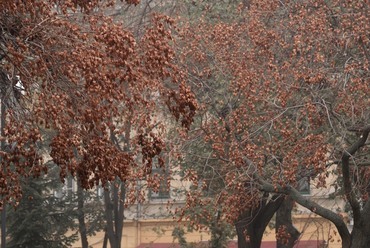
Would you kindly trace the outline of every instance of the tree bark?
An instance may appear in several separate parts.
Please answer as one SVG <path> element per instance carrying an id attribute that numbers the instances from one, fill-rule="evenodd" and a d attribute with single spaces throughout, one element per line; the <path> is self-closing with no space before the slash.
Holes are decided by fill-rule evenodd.
<path id="1" fill-rule="evenodd" d="M 361 211 L 360 221 L 355 222 L 354 225 L 353 230 L 351 234 L 351 248 L 370 247 L 370 201 L 367 201 L 363 208 L 362 213 Z"/>
<path id="2" fill-rule="evenodd" d="M 106 248 L 107 248 L 108 238 L 106 229 L 104 235 L 103 246 L 101 247 Z"/>
<path id="3" fill-rule="evenodd" d="M 107 225 L 105 234 L 106 236 L 104 240 L 105 242 L 105 248 L 106 246 L 106 239 L 108 239 L 110 244 L 110 248 L 121 248 L 121 242 L 123 229 L 124 213 L 124 205 L 126 193 L 126 189 L 125 182 L 123 182 L 117 178 L 111 183 L 109 188 L 104 191 L 104 198 L 106 219 Z M 123 147 L 123 151 L 129 152 L 130 148 L 131 121 L 132 116 L 130 116 L 125 122 L 125 133 L 123 139 L 124 146 Z M 122 151 L 120 142 L 111 129 L 111 141 L 115 144 L 118 149 Z"/>
<path id="4" fill-rule="evenodd" d="M 1 211 L 1 248 L 6 248 L 6 235 L 7 237 L 6 230 L 6 219 L 7 215 L 6 210 L 6 204 L 4 200 Z M 1 107 L 0 105 L 1 111 L 0 115 L 1 114 L 0 118 L 1 118 L 0 122 L 1 128 L 1 136 L 4 137 L 5 135 L 4 129 L 5 130 L 6 119 L 5 115 L 6 111 L 6 106 L 4 102 L 5 94 L 6 91 L 3 88 L 1 91 L 1 103 L 0 101 Z M 5 141 L 3 138 L 1 141 L 1 151 L 4 151 L 5 147 Z M 5 77 L 4 76 L 3 80 L 7 79 L 5 73 L 3 73 Z M 4 81 L 0 82 L 5 85 L 8 83 Z M 5 167 L 4 170 L 5 172 Z"/>
<path id="5" fill-rule="evenodd" d="M 84 194 L 78 175 L 77 177 L 77 181 L 78 179 L 77 186 L 77 194 L 78 208 L 77 213 L 78 211 L 78 216 L 79 228 L 80 236 L 81 240 L 82 248 L 88 248 L 87 231 L 85 220 L 84 209 L 84 198 L 83 194 Z"/>
<path id="6" fill-rule="evenodd" d="M 302 206 L 306 208 L 324 218 L 332 222 L 337 228 L 338 232 L 342 239 L 342 248 L 346 248 L 350 247 L 351 240 L 351 236 L 345 223 L 342 217 L 338 214 L 330 210 L 325 208 L 313 201 L 307 198 L 302 196 L 297 190 L 292 187 L 288 186 L 285 187 L 275 186 L 267 182 L 260 178 L 257 179 L 261 184 L 261 190 L 268 192 L 277 192 L 285 194 L 290 196 L 294 200 Z"/>
<path id="7" fill-rule="evenodd" d="M 124 215 L 125 188 L 125 184 L 117 179 L 113 185 L 111 183 L 110 190 L 105 190 L 104 195 L 105 209 L 107 226 L 106 229 L 106 234 L 110 244 L 111 248 L 121 248 L 121 243 L 123 227 Z M 118 184 L 120 186 L 118 189 Z"/>
<path id="8" fill-rule="evenodd" d="M 115 233 L 114 227 L 113 212 L 113 204 L 111 200 L 110 194 L 110 190 L 106 189 L 104 192 L 105 211 L 106 219 L 106 225 L 107 225 L 106 229 L 106 233 L 111 247 L 113 248 L 117 248 Z"/>
<path id="9" fill-rule="evenodd" d="M 299 237 L 300 236 L 300 232 L 293 226 L 291 213 L 294 205 L 294 201 L 288 196 L 286 196 L 276 213 L 276 231 L 277 233 L 280 227 L 281 229 L 281 227 L 285 229 L 287 235 L 285 240 L 284 241 L 280 239 L 277 240 L 277 248 L 293 248 L 296 241 Z"/>
<path id="10" fill-rule="evenodd" d="M 239 248 L 249 248 L 251 247 L 249 241 L 247 244 L 246 235 L 246 228 L 247 224 L 244 224 L 240 219 L 235 225 L 237 235 L 238 247 Z"/>
<path id="11" fill-rule="evenodd" d="M 358 227 L 360 228 L 354 227 L 353 231 L 351 235 L 351 248 L 359 248 L 370 247 L 370 241 L 369 228 L 364 228 Z"/>
<path id="12" fill-rule="evenodd" d="M 265 195 L 264 199 L 261 203 L 259 207 L 255 209 L 246 211 L 240 216 L 239 221 L 237 221 L 235 225 L 238 238 L 238 248 L 260 248 L 264 232 L 268 224 L 275 213 L 280 206 L 284 199 L 281 195 L 275 195 L 267 202 L 266 201 L 268 195 Z"/>
<path id="13" fill-rule="evenodd" d="M 362 133 L 357 141 L 344 151 L 341 159 L 343 184 L 345 195 L 352 208 L 354 219 L 354 225 L 353 232 L 350 234 L 346 225 L 341 216 L 334 212 L 321 206 L 318 204 L 304 197 L 295 189 L 290 186 L 283 187 L 275 186 L 264 180 L 257 175 L 254 176 L 261 186 L 260 189 L 265 192 L 279 192 L 290 196 L 294 200 L 301 205 L 324 218 L 332 222 L 336 227 L 342 240 L 342 248 L 355 248 L 370 247 L 370 239 L 369 235 L 370 231 L 370 203 L 367 201 L 362 211 L 357 200 L 351 179 L 349 160 L 359 149 L 365 145 L 370 133 L 370 124 L 362 129 Z M 245 159 L 246 164 L 252 164 L 249 160 Z"/>
<path id="14" fill-rule="evenodd" d="M 362 132 L 358 140 L 347 149 L 343 153 L 341 160 L 343 181 L 343 185 L 346 198 L 350 204 L 352 209 L 354 221 L 354 225 L 353 230 L 350 236 L 350 248 L 370 247 L 370 203 L 368 200 L 365 205 L 362 211 L 361 208 L 358 200 L 357 200 L 355 192 L 353 188 L 352 179 L 350 172 L 350 166 L 349 161 L 354 154 L 362 147 L 365 145 L 370 133 L 370 125 L 366 125 L 368 126 L 363 127 Z"/>

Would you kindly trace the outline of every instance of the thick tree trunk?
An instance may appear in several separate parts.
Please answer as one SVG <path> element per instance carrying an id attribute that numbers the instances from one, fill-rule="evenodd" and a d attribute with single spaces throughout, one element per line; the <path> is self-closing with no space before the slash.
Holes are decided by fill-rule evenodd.
<path id="1" fill-rule="evenodd" d="M 236 228 L 238 248 L 244 247 L 248 247 L 247 244 L 244 233 L 245 230 L 246 229 L 241 226 L 237 224 L 236 223 L 235 228 Z"/>
<path id="2" fill-rule="evenodd" d="M 248 222 L 244 223 L 243 220 L 239 220 L 235 225 L 238 241 L 238 248 L 252 248 L 250 241 L 246 236 L 247 234 L 247 228 Z M 247 238 L 248 240 L 247 242 Z"/>
<path id="3" fill-rule="evenodd" d="M 288 195 L 299 204 L 305 207 L 314 213 L 330 221 L 335 225 L 342 240 L 342 248 L 355 248 L 370 247 L 369 237 L 370 229 L 370 201 L 366 202 L 362 210 L 351 181 L 350 166 L 349 160 L 359 149 L 365 145 L 370 133 L 370 125 L 369 125 L 362 128 L 362 133 L 357 141 L 348 148 L 344 150 L 341 160 L 344 193 L 345 193 L 347 199 L 351 206 L 354 218 L 354 228 L 352 234 L 350 234 L 347 226 L 342 217 L 338 214 L 330 210 L 323 207 L 310 199 L 304 197 L 294 188 L 288 185 L 284 187 L 273 185 L 262 178 L 255 174 L 254 177 L 260 184 L 260 189 L 264 192 L 277 192 Z M 254 165 L 251 161 L 245 158 L 245 162 L 249 165 Z"/>
<path id="4" fill-rule="evenodd" d="M 104 193 L 105 210 L 106 220 L 106 226 L 107 224 L 106 230 L 106 234 L 108 238 L 110 245 L 113 248 L 118 248 L 116 242 L 115 232 L 114 228 L 113 211 L 113 204 L 110 197 L 110 192 L 109 190 L 105 190 Z"/>
<path id="5" fill-rule="evenodd" d="M 366 228 L 358 228 L 354 227 L 351 237 L 352 242 L 350 247 L 353 248 L 359 248 L 370 247 L 370 230 L 369 230 Z"/>
<path id="6" fill-rule="evenodd" d="M 117 178 L 114 182 L 112 182 L 109 188 L 104 191 L 104 197 L 106 220 L 106 229 L 104 243 L 106 248 L 106 239 L 109 240 L 110 246 L 112 248 L 121 248 L 121 242 L 123 229 L 124 213 L 124 204 L 125 200 L 126 188 L 125 182 L 123 182 Z M 125 122 L 125 133 L 123 141 L 124 145 L 123 150 L 127 153 L 130 149 L 131 117 Z M 114 134 L 114 132 L 111 132 L 111 141 L 115 144 L 117 148 L 121 150 L 120 142 Z"/>
<path id="7" fill-rule="evenodd" d="M 116 184 L 111 184 L 110 191 L 106 190 L 104 193 L 105 209 L 107 226 L 106 229 L 106 234 L 110 244 L 111 248 L 121 248 L 121 243 L 123 227 L 124 215 L 125 188 L 125 184 L 116 180 Z M 117 185 L 120 185 L 119 189 Z"/>
<path id="8" fill-rule="evenodd" d="M 293 226 L 291 213 L 294 205 L 294 202 L 291 197 L 287 196 L 286 195 L 285 199 L 280 206 L 276 213 L 276 232 L 278 232 L 279 228 L 284 228 L 282 229 L 286 231 L 286 236 L 284 240 L 278 239 L 277 242 L 277 248 L 293 248 L 296 241 L 299 237 L 300 236 L 300 232 Z"/>
<path id="9" fill-rule="evenodd" d="M 343 182 L 343 186 L 346 198 L 351 206 L 354 220 L 354 225 L 353 230 L 351 234 L 351 242 L 350 247 L 353 248 L 366 247 L 370 247 L 370 201 L 367 202 L 362 210 L 354 189 L 353 179 L 351 175 L 350 162 L 351 158 L 361 147 L 365 146 L 369 136 L 370 130 L 370 125 L 363 127 L 362 133 L 357 141 L 344 151 L 341 159 Z"/>
<path id="10" fill-rule="evenodd" d="M 6 248 L 6 235 L 7 237 L 6 230 L 6 219 L 7 215 L 6 210 L 6 204 L 4 201 L 1 211 L 1 248 Z M 1 121 L 0 119 L 1 131 L 1 136 L 4 137 L 5 135 L 5 131 L 4 133 L 5 127 L 6 118 L 5 115 L 6 111 L 6 107 L 3 100 L 4 100 L 4 98 L 5 92 L 3 88 L 1 91 L 1 103 L 0 101 L 1 107 L 0 105 L 1 111 L 0 115 Z M 5 141 L 3 138 L 1 141 L 1 151 L 4 151 L 5 147 Z M 7 82 L 3 81 L 2 82 L 5 86 Z M 6 77 L 4 73 L 5 78 L 3 77 L 4 81 Z"/>
<path id="11" fill-rule="evenodd" d="M 259 207 L 255 209 L 247 211 L 240 216 L 239 221 L 235 225 L 238 238 L 238 248 L 260 248 L 264 232 L 268 224 L 275 213 L 283 201 L 285 199 L 280 195 L 274 195 L 267 204 L 265 199 L 261 203 Z M 265 198 L 267 198 L 267 194 Z"/>
<path id="12" fill-rule="evenodd" d="M 83 248 L 88 248 L 87 231 L 85 220 L 84 209 L 84 201 L 83 190 L 80 184 L 80 180 L 78 178 L 77 188 L 77 192 L 78 210 L 78 215 L 79 229 L 82 247 Z"/>
<path id="13" fill-rule="evenodd" d="M 247 233 L 249 237 L 249 243 L 248 241 L 246 242 L 250 244 L 249 245 L 249 247 L 254 248 L 260 247 L 261 245 L 263 234 L 267 225 L 267 224 L 263 227 L 264 226 L 259 226 L 258 223 L 254 223 L 253 225 L 249 225 L 247 228 Z"/>
<path id="14" fill-rule="evenodd" d="M 370 247 L 370 202 L 368 201 L 364 206 L 360 216 L 360 219 L 356 222 L 354 224 L 353 230 L 351 234 L 351 248 Z"/>

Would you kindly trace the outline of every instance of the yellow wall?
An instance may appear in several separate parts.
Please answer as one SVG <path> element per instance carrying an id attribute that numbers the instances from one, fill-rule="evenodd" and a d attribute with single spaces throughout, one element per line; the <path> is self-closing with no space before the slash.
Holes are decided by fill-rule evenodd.
<path id="1" fill-rule="evenodd" d="M 172 232 L 175 227 L 181 226 L 181 224 L 171 219 L 153 219 L 149 220 L 145 220 L 135 221 L 129 220 L 125 222 L 123 231 L 122 248 L 135 248 L 142 243 L 172 243 L 173 241 Z M 336 228 L 329 222 L 318 216 L 312 214 L 310 215 L 304 214 L 306 215 L 294 215 L 293 220 L 294 224 L 299 231 L 303 233 L 300 238 L 300 240 L 325 240 L 330 245 L 327 247 L 334 248 L 341 247 L 339 234 L 337 234 Z M 207 241 L 210 236 L 206 231 L 202 232 L 194 232 L 185 234 L 188 242 L 192 242 Z M 89 243 L 92 247 L 101 248 L 103 243 L 104 233 L 100 232 L 94 237 L 89 237 Z M 263 240 L 266 241 L 275 241 L 275 230 L 267 228 Z M 80 243 L 76 243 L 73 247 L 80 247 Z"/>
<path id="2" fill-rule="evenodd" d="M 172 232 L 175 227 L 185 227 L 172 219 L 153 219 L 151 220 L 130 221 L 125 221 L 124 225 L 122 243 L 122 248 L 135 248 L 142 243 L 172 243 L 173 241 Z M 187 242 L 194 242 L 205 241 L 209 239 L 209 234 L 206 232 L 192 232 L 185 235 Z M 103 243 L 104 237 L 104 232 L 98 232 L 95 237 L 89 237 L 89 243 L 93 248 L 97 247 L 101 248 Z M 82 246 L 78 241 L 73 247 L 77 248 Z"/>

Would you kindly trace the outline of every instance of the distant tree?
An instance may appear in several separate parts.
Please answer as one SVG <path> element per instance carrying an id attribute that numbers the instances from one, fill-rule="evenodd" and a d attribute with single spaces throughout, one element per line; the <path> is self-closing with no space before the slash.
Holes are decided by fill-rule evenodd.
<path id="1" fill-rule="evenodd" d="M 203 147 L 209 147 L 207 154 L 196 153 L 201 163 L 196 164 L 188 163 L 185 176 L 196 185 L 210 171 L 210 178 L 223 183 L 213 198 L 204 197 L 204 193 L 196 187 L 187 194 L 188 200 L 186 205 L 189 209 L 211 203 L 222 210 L 222 218 L 227 219 L 232 223 L 240 224 L 240 218 L 246 223 L 239 236 L 251 238 L 247 229 L 256 216 L 247 211 L 264 214 L 258 211 L 263 210 L 264 202 L 281 199 L 285 195 L 315 213 L 333 222 L 341 235 L 343 247 L 366 247 L 370 243 L 367 236 L 370 204 L 368 200 L 368 143 L 370 111 L 369 102 L 368 51 L 369 47 L 368 26 L 369 15 L 366 4 L 362 1 L 347 2 L 335 1 L 252 1 L 238 9 L 240 18 L 234 21 L 202 22 L 192 25 L 184 35 L 183 64 L 191 72 L 189 79 L 200 103 L 199 123 L 190 133 L 189 142 L 203 142 Z M 342 189 L 353 211 L 355 224 L 351 235 L 341 215 L 317 204 L 311 199 L 303 196 L 297 189 L 300 181 L 308 177 L 315 180 L 317 188 L 325 187 L 329 169 L 335 166 L 339 178 L 338 187 Z M 239 247 L 245 247 L 251 240 L 247 239 Z M 259 247 L 258 242 L 251 247 Z"/>
<path id="2" fill-rule="evenodd" d="M 63 185 L 60 180 L 58 175 L 53 173 L 57 168 L 53 167 L 50 171 L 48 175 L 43 175 L 38 178 L 29 177 L 22 179 L 21 184 L 23 197 L 15 208 L 9 208 L 8 215 L 8 238 L 7 247 L 13 248 L 36 247 L 49 247 L 53 248 L 70 247 L 77 239 L 77 235 L 75 220 L 75 206 L 55 192 L 61 192 Z"/>
<path id="3" fill-rule="evenodd" d="M 150 172 L 153 158 L 158 157 L 161 162 L 165 146 L 164 136 L 166 132 L 165 118 L 176 120 L 180 129 L 187 130 L 192 122 L 196 107 L 196 102 L 190 88 L 186 84 L 186 74 L 174 63 L 176 55 L 173 50 L 172 19 L 162 15 L 154 15 L 150 24 L 138 39 L 120 23 L 114 21 L 109 8 L 114 1 L 8 1 L 0 1 L 0 24 L 1 28 L 0 47 L 1 69 L 12 77 L 19 75 L 25 88 L 22 102 L 24 111 L 21 115 L 11 111 L 7 112 L 7 125 L 4 129 L 2 140 L 16 148 L 8 152 L 2 152 L 0 178 L 1 196 L 1 204 L 8 202 L 15 204 L 20 200 L 22 193 L 20 183 L 22 177 L 39 176 L 47 169 L 42 160 L 43 155 L 39 148 L 44 141 L 43 132 L 48 129 L 51 141 L 49 145 L 51 158 L 60 168 L 60 176 L 63 181 L 69 175 L 77 178 L 82 189 L 91 189 L 98 185 L 105 187 L 118 180 L 133 188 L 138 177 L 149 180 L 152 186 L 157 185 Z M 118 202 L 132 202 L 136 199 L 132 193 L 126 199 L 118 198 Z M 138 4 L 140 1 L 125 1 L 129 4 Z M 125 140 L 127 132 L 131 142 Z M 130 125 L 130 129 L 125 128 L 126 122 Z M 110 243 L 115 242 L 108 236 Z"/>

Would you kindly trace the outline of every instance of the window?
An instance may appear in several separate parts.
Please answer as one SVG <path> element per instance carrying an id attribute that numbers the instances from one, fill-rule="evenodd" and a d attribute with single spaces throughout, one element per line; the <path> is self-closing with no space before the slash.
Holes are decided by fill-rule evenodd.
<path id="1" fill-rule="evenodd" d="M 304 177 L 299 180 L 297 185 L 297 189 L 301 194 L 306 195 L 310 195 L 310 177 L 306 176 L 308 177 Z"/>
<path id="2" fill-rule="evenodd" d="M 96 195 L 97 199 L 102 200 L 103 200 L 104 194 L 104 188 L 99 184 L 100 185 L 96 186 Z"/>
<path id="3" fill-rule="evenodd" d="M 170 198 L 170 189 L 168 183 L 168 177 L 169 177 L 168 173 L 168 169 L 167 167 L 168 163 L 165 164 L 166 168 L 165 169 L 161 168 L 157 168 L 157 167 L 153 165 L 152 171 L 152 175 L 158 175 L 159 180 L 160 184 L 159 185 L 158 192 L 156 192 L 151 189 L 149 191 L 149 196 L 151 200 L 154 199 L 166 199 Z M 154 161 L 153 164 L 157 164 L 157 160 Z"/>
<path id="4" fill-rule="evenodd" d="M 77 191 L 77 184 L 73 177 L 71 176 L 69 176 L 65 178 L 65 181 L 63 186 L 56 189 L 54 189 L 54 197 L 55 197 L 60 199 L 65 197 L 72 198 L 74 193 Z"/>
<path id="5" fill-rule="evenodd" d="M 68 176 L 66 179 L 65 186 L 64 185 L 64 190 L 66 194 L 68 197 L 72 197 L 74 193 L 75 192 L 77 191 L 76 184 L 76 182 L 72 176 Z"/>

